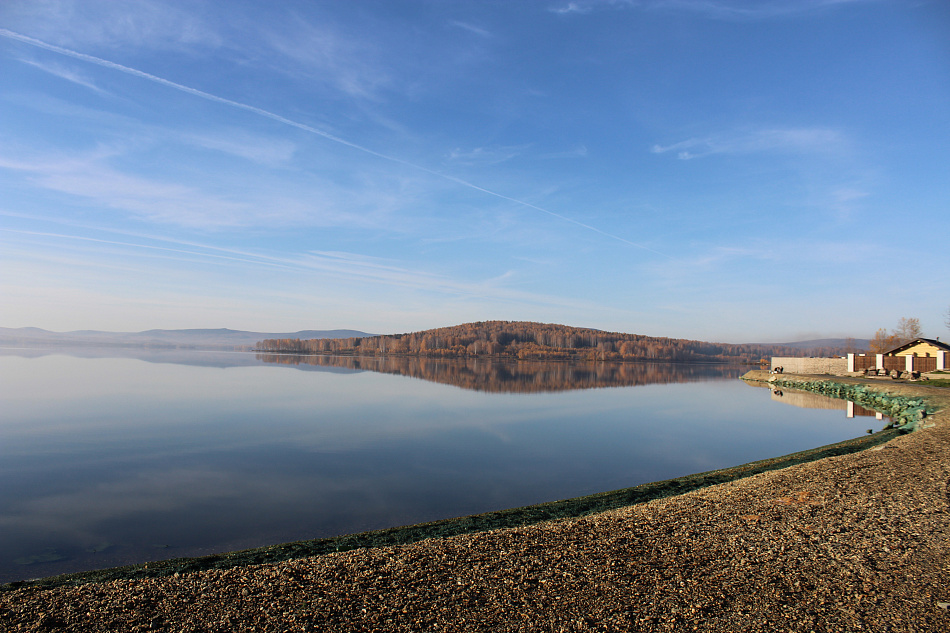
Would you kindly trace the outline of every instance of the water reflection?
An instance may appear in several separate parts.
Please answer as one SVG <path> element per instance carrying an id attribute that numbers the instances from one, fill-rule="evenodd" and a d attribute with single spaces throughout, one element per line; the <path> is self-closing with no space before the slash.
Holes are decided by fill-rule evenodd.
<path id="1" fill-rule="evenodd" d="M 807 449 L 860 435 L 865 431 L 835 412 L 775 406 L 765 394 L 734 379 L 739 368 L 687 365 L 570 365 L 562 363 L 475 363 L 401 359 L 396 365 L 348 358 L 324 365 L 266 363 L 252 355 L 189 352 L 116 358 L 113 351 L 85 355 L 0 353 L 0 535 L 0 582 L 179 556 L 190 556 L 415 523 L 572 497 L 729 466 Z"/>
<path id="2" fill-rule="evenodd" d="M 864 407 L 849 400 L 837 399 L 809 392 L 792 390 L 771 389 L 771 400 L 802 408 L 844 411 L 847 418 L 862 417 L 874 417 L 878 420 L 884 420 L 883 414 Z"/>
<path id="3" fill-rule="evenodd" d="M 166 348 L 130 347 L 113 346 L 109 347 L 81 346 L 63 347 L 44 346 L 40 347 L 0 347 L 0 356 L 15 356 L 25 358 L 40 358 L 54 356 L 66 356 L 89 359 L 122 358 L 139 360 L 147 362 L 222 368 L 260 365 L 262 361 L 252 353 L 243 351 L 201 350 Z"/>
<path id="4" fill-rule="evenodd" d="M 745 369 L 736 365 L 654 363 L 512 361 L 493 359 L 435 359 L 420 357 L 367 357 L 257 353 L 260 361 L 301 368 L 337 368 L 402 375 L 473 390 L 497 393 L 535 393 L 597 388 L 679 383 L 737 378 Z"/>

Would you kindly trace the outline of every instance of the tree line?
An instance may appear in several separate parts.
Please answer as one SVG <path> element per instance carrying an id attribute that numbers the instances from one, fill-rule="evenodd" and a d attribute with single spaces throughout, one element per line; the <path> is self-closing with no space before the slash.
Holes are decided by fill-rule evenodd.
<path id="1" fill-rule="evenodd" d="M 540 360 L 654 361 L 732 362 L 757 363 L 772 356 L 829 356 L 844 353 L 842 348 L 822 347 L 805 350 L 789 346 L 761 344 L 729 344 L 611 332 L 553 324 L 530 322 L 486 321 L 402 334 L 332 339 L 269 339 L 258 342 L 255 350 L 263 352 L 376 356 L 403 355 L 446 358 L 486 357 Z"/>

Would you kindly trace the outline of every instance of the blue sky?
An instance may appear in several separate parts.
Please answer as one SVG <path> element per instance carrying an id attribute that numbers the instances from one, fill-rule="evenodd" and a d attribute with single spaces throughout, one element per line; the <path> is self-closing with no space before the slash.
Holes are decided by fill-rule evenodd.
<path id="1" fill-rule="evenodd" d="M 927 336 L 947 335 L 943 317 L 950 303 L 950 6 L 941 0 L 645 0 L 260 2 L 7 0 L 0 5 L 0 326 L 136 331 L 153 328 L 225 327 L 260 331 L 343 328 L 390 334 L 487 319 L 532 320 L 652 335 L 732 342 L 780 341 L 827 336 L 867 337 L 903 317 L 918 317 Z"/>

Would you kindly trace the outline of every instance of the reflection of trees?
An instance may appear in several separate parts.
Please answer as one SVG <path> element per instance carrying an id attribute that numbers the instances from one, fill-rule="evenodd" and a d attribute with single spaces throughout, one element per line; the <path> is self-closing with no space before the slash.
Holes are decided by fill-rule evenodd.
<path id="1" fill-rule="evenodd" d="M 286 354 L 257 354 L 258 358 L 264 362 L 299 366 L 306 365 L 373 371 L 408 376 L 478 391 L 524 393 L 562 391 L 580 389 L 689 382 L 718 379 L 737 378 L 742 371 L 739 366 L 667 363 L 628 363 L 594 362 L 584 363 L 471 359 L 437 359 L 422 357 L 394 356 L 375 356 L 369 357 Z"/>

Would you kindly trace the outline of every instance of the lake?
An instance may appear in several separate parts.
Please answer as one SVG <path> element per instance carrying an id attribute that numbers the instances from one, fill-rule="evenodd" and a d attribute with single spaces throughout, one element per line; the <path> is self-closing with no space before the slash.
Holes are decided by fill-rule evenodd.
<path id="1" fill-rule="evenodd" d="M 884 425 L 870 417 L 846 417 L 845 404 L 814 396 L 772 393 L 737 380 L 746 368 L 712 365 L 454 361 L 277 356 L 243 353 L 86 348 L 74 350 L 0 349 L 0 582 L 183 556 L 192 556 L 415 523 L 556 500 L 745 463 L 856 437 Z"/>

